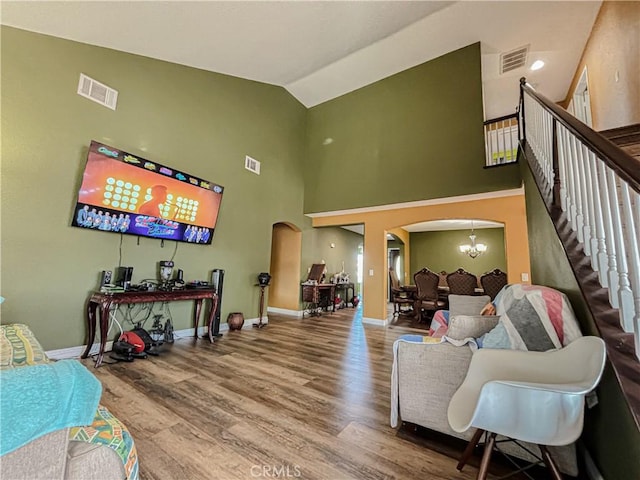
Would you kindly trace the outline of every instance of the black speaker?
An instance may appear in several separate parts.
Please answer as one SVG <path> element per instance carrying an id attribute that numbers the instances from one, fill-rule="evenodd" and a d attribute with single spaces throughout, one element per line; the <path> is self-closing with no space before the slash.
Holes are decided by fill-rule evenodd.
<path id="1" fill-rule="evenodd" d="M 126 290 L 130 288 L 133 270 L 133 267 L 117 267 L 115 271 L 115 284 L 122 287 Z"/>
<path id="2" fill-rule="evenodd" d="M 223 335 L 219 333 L 221 314 L 221 307 L 223 288 L 224 275 L 225 271 L 222 269 L 214 269 L 212 270 L 210 286 L 216 291 L 218 298 L 217 307 L 214 315 L 213 332 L 213 336 L 218 337 Z"/>
<path id="3" fill-rule="evenodd" d="M 102 272 L 101 270 L 100 283 L 100 287 L 102 287 L 106 285 L 111 284 L 112 278 L 112 271 L 108 270 L 103 270 Z"/>

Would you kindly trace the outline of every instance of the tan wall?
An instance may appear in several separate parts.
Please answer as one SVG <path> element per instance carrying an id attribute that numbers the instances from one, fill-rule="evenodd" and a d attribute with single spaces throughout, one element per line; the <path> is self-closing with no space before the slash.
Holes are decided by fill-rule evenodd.
<path id="1" fill-rule="evenodd" d="M 301 257 L 302 233 L 291 226 L 283 223 L 273 225 L 270 273 L 272 277 L 268 301 L 269 307 L 293 310 L 299 310 L 299 276 Z"/>
<path id="2" fill-rule="evenodd" d="M 521 273 L 530 273 L 529 248 L 524 194 L 520 192 L 506 192 L 504 197 L 473 200 L 371 212 L 318 217 L 313 219 L 313 226 L 323 226 L 365 223 L 364 254 L 364 283 L 363 287 L 364 317 L 379 320 L 386 320 L 386 295 L 388 276 L 386 269 L 386 233 L 396 228 L 424 221 L 459 218 L 464 219 L 479 218 L 503 223 L 505 234 L 505 248 L 507 259 L 508 281 L 512 283 L 521 283 Z M 370 269 L 374 273 L 370 277 Z"/>
<path id="3" fill-rule="evenodd" d="M 410 246 L 410 232 L 402 228 L 393 228 L 387 232 L 394 235 L 404 243 L 403 262 L 403 274 L 404 278 L 400 279 L 401 284 L 406 285 L 411 284 L 412 282 L 410 266 L 411 251 Z M 385 286 L 385 289 L 389 288 Z"/>
<path id="4" fill-rule="evenodd" d="M 613 2 L 605 1 L 602 5 L 572 82 L 567 98 L 563 105 L 567 107 L 572 97 L 579 79 L 586 65 L 591 106 L 593 129 L 599 131 L 633 124 L 640 123 L 640 2 L 635 1 L 625 2 Z"/>

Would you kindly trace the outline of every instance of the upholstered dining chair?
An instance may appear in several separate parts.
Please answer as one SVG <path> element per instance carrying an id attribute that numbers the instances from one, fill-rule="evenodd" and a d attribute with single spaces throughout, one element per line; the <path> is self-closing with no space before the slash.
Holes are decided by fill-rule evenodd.
<path id="1" fill-rule="evenodd" d="M 397 274 L 394 269 L 390 266 L 389 271 L 390 287 L 392 299 L 394 306 L 394 317 L 401 314 L 405 314 L 412 309 L 414 301 L 406 291 L 402 289 Z M 402 308 L 403 306 L 410 307 L 407 311 L 406 307 L 404 311 Z"/>
<path id="2" fill-rule="evenodd" d="M 490 296 L 492 301 L 498 293 L 507 283 L 507 274 L 499 269 L 495 269 L 491 271 L 484 274 L 480 277 L 480 283 L 484 291 L 484 294 Z"/>
<path id="3" fill-rule="evenodd" d="M 465 379 L 451 399 L 448 409 L 448 420 L 451 428 L 457 432 L 463 432 L 473 427 L 476 431 L 457 465 L 457 469 L 461 470 L 471 456 L 482 435 L 486 434 L 485 448 L 477 478 L 481 480 L 486 478 L 491 456 L 496 443 L 496 434 L 515 440 L 537 444 L 541 454 L 540 461 L 545 463 L 555 480 L 563 479 L 546 446 L 559 446 L 572 444 L 581 434 L 583 426 L 585 395 L 596 387 L 602 375 L 606 357 L 605 344 L 601 338 L 593 336 L 579 337 L 564 348 L 544 352 L 494 349 L 480 349 L 473 356 Z"/>
<path id="4" fill-rule="evenodd" d="M 467 272 L 460 267 L 457 271 L 447 274 L 447 282 L 449 289 L 449 294 L 464 295 L 473 295 L 476 293 L 475 289 L 478 288 L 478 283 L 477 278 L 474 274 Z"/>
<path id="5" fill-rule="evenodd" d="M 436 273 L 431 271 L 427 268 L 424 268 L 414 274 L 414 282 L 416 286 L 416 295 L 414 303 L 414 308 L 416 319 L 421 322 L 423 311 L 434 312 L 445 307 L 445 303 L 438 298 L 438 289 L 439 277 Z"/>

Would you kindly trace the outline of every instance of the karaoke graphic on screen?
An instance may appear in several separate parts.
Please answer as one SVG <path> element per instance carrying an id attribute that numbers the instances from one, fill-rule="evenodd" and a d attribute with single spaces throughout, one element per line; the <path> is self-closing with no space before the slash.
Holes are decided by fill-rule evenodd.
<path id="1" fill-rule="evenodd" d="M 193 243 L 210 244 L 216 224 L 224 187 L 100 143 L 92 141 L 90 147 L 72 225 L 102 231 L 128 234 Z"/>

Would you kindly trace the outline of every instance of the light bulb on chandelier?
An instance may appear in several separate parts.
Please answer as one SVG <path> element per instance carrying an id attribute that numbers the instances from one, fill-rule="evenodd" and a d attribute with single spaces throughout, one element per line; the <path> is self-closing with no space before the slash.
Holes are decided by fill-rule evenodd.
<path id="1" fill-rule="evenodd" d="M 487 251 L 487 245 L 482 243 L 476 243 L 476 236 L 474 233 L 474 225 L 472 220 L 472 224 L 471 233 L 469 236 L 470 244 L 464 244 L 459 246 L 460 253 L 467 254 L 470 258 L 475 258 Z"/>

